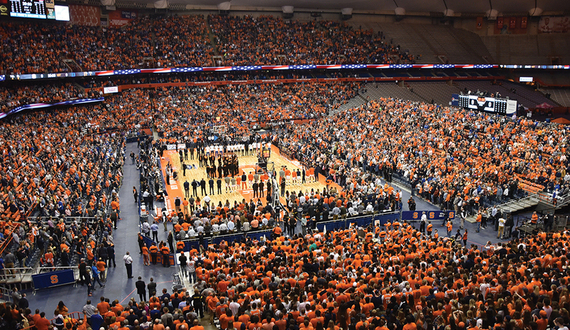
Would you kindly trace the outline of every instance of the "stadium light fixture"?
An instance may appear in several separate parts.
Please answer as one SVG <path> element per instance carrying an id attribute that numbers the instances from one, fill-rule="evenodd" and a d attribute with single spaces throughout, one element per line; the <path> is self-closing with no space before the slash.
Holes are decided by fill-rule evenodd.
<path id="1" fill-rule="evenodd" d="M 164 9 L 168 8 L 168 4 L 169 5 L 167 0 L 158 0 L 154 2 L 154 7 L 157 9 Z"/>
<path id="2" fill-rule="evenodd" d="M 341 11 L 341 16 L 343 20 L 347 20 L 351 18 L 352 18 L 353 8 L 342 8 Z"/>
<path id="3" fill-rule="evenodd" d="M 401 7 L 398 7 L 394 9 L 396 16 L 403 16 L 407 13 L 406 12 L 405 8 Z"/>
<path id="4" fill-rule="evenodd" d="M 538 7 L 535 7 L 529 10 L 529 16 L 533 17 L 537 17 L 542 15 L 543 11 L 542 9 Z"/>
<path id="5" fill-rule="evenodd" d="M 283 17 L 286 19 L 289 19 L 293 17 L 294 13 L 294 6 L 282 6 Z"/>
<path id="6" fill-rule="evenodd" d="M 495 9 L 490 9 L 486 11 L 486 16 L 488 20 L 496 20 L 499 14 L 499 12 Z"/>
<path id="7" fill-rule="evenodd" d="M 394 4 L 395 4 L 396 8 L 394 9 L 396 16 L 404 16 L 406 12 L 405 8 L 399 6 L 396 0 L 393 0 Z"/>
<path id="8" fill-rule="evenodd" d="M 231 2 L 229 1 L 225 1 L 227 2 L 223 2 L 217 5 L 218 9 L 218 10 L 223 11 L 229 11 L 231 7 Z"/>

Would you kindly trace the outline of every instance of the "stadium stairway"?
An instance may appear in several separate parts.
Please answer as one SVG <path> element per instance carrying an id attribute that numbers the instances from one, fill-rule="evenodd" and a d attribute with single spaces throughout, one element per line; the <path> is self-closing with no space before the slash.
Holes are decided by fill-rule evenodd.
<path id="1" fill-rule="evenodd" d="M 518 212 L 527 209 L 535 207 L 541 202 L 537 194 L 533 194 L 519 199 L 510 200 L 505 203 L 497 205 L 497 208 L 505 212 L 512 213 Z M 469 216 L 466 219 L 467 222 L 474 223 L 476 222 L 476 213 L 475 215 Z"/>
<path id="2" fill-rule="evenodd" d="M 356 97 L 355 97 L 349 100 L 347 103 L 343 104 L 336 109 L 332 111 L 331 111 L 330 115 L 332 115 L 340 112 L 345 110 L 354 109 L 359 107 L 367 103 L 367 102 L 366 98 L 362 96 L 360 90 L 358 94 Z"/>

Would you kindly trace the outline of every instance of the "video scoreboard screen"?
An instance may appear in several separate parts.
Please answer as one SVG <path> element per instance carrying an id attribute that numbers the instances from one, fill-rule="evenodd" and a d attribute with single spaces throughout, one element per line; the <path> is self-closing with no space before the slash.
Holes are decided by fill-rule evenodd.
<path id="1" fill-rule="evenodd" d="M 44 0 L 10 0 L 10 17 L 27 18 L 46 19 L 46 9 L 45 5 Z"/>
<path id="2" fill-rule="evenodd" d="M 69 12 L 69 7 L 66 5 L 56 5 L 53 0 L 0 0 L 0 16 L 19 18 L 45 19 L 49 20 L 66 21 L 70 21 Z"/>
<path id="3" fill-rule="evenodd" d="M 468 109 L 488 112 L 501 114 L 510 116 L 515 114 L 517 110 L 517 100 L 512 100 L 500 98 L 488 97 L 477 95 L 462 95 L 452 94 L 452 105 L 458 106 L 462 108 Z"/>

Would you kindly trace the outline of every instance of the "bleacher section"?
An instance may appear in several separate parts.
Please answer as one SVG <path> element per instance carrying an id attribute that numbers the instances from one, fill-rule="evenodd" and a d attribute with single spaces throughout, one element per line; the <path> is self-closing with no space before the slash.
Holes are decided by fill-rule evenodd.
<path id="1" fill-rule="evenodd" d="M 405 87 L 401 87 L 393 82 L 386 82 L 384 83 L 368 83 L 366 86 L 367 92 L 360 94 L 368 100 L 383 98 L 396 98 L 421 102 L 427 101 L 417 94 L 413 93 L 410 89 Z"/>
<path id="2" fill-rule="evenodd" d="M 570 107 L 570 90 L 566 89 L 545 88 L 540 90 L 545 94 L 550 92 L 551 96 L 552 101 L 553 100 L 562 106 L 566 107 Z"/>
<path id="3" fill-rule="evenodd" d="M 551 87 L 555 86 L 560 87 L 566 86 L 570 86 L 570 76 L 565 70 L 559 71 L 555 70 L 545 71 L 541 71 L 533 70 L 533 71 L 521 73 L 520 76 L 530 76 L 534 77 L 535 81 L 542 85 Z"/>
<path id="4" fill-rule="evenodd" d="M 499 35 L 485 36 L 481 37 L 482 41 L 497 63 L 502 64 L 552 64 L 551 57 L 560 57 L 560 63 L 568 63 L 570 60 L 570 43 L 568 34 L 539 34 L 537 35 Z"/>
<path id="5" fill-rule="evenodd" d="M 491 63 L 495 61 L 478 35 L 469 31 L 441 25 L 405 24 L 374 23 L 362 24 L 365 28 L 371 28 L 377 31 L 383 31 L 386 36 L 386 42 L 392 42 L 400 45 L 403 52 L 407 50 L 412 54 L 421 56 L 417 63 L 437 63 L 441 62 L 438 58 L 439 55 L 443 55 L 448 59 L 450 63 Z M 360 26 L 359 22 L 354 22 L 353 26 Z"/>
<path id="6" fill-rule="evenodd" d="M 549 104 L 553 106 L 557 105 L 551 100 L 547 98 L 540 92 L 534 91 L 531 86 L 522 85 L 510 82 L 502 82 L 501 86 L 506 92 L 510 92 L 511 88 L 513 88 L 516 90 L 516 94 L 511 98 L 517 99 L 520 103 L 524 97 L 525 101 L 529 101 L 532 107 L 540 104 L 545 103 Z M 498 91 L 503 95 L 503 91 Z"/>
<path id="7" fill-rule="evenodd" d="M 439 104 L 444 106 L 448 106 L 451 99 L 451 94 L 460 92 L 458 88 L 445 82 L 409 82 L 410 87 L 412 88 L 414 92 L 425 100 L 429 102 L 434 101 L 434 103 Z"/>

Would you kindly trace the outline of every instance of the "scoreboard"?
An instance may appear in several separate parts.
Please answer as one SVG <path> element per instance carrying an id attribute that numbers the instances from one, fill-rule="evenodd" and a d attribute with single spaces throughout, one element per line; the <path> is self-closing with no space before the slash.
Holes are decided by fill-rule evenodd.
<path id="1" fill-rule="evenodd" d="M 46 19 L 46 8 L 44 0 L 10 0 L 10 17 L 27 18 Z"/>
<path id="2" fill-rule="evenodd" d="M 54 0 L 0 0 L 0 17 L 26 18 L 63 21 L 69 21 L 69 7 L 66 5 L 58 5 L 54 3 Z"/>
<path id="3" fill-rule="evenodd" d="M 489 97 L 478 95 L 460 95 L 454 94 L 452 104 L 458 106 L 462 108 L 480 111 L 495 113 L 512 116 L 512 115 L 516 114 L 517 108 L 517 101 L 508 99 Z"/>

